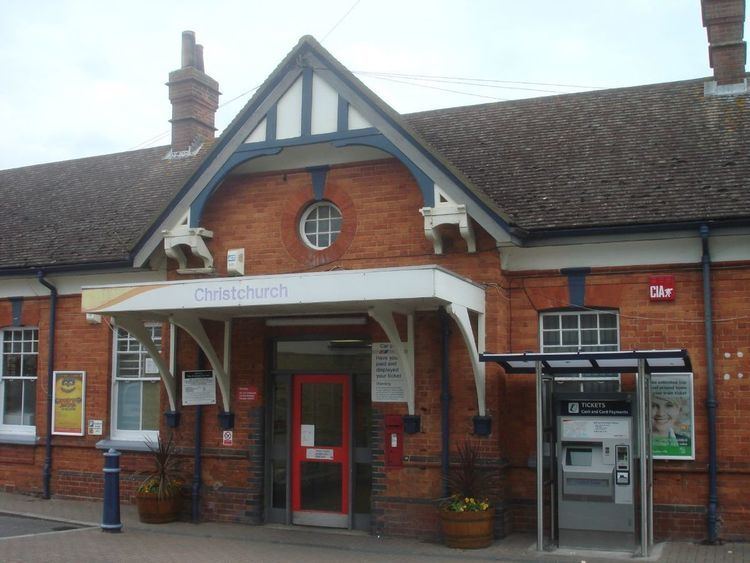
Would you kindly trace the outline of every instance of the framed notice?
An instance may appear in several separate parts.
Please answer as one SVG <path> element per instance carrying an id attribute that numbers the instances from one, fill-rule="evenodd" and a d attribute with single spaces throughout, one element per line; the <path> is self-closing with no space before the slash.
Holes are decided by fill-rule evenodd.
<path id="1" fill-rule="evenodd" d="M 390 343 L 372 343 L 372 368 L 371 391 L 372 402 L 406 402 L 406 397 L 403 377 L 400 368 L 398 356 Z"/>
<path id="2" fill-rule="evenodd" d="M 684 459 L 691 460 L 695 459 L 695 428 L 693 390 L 693 373 L 684 374 L 656 374 L 651 376 L 650 385 L 650 415 L 652 454 L 655 459 Z"/>
<path id="3" fill-rule="evenodd" d="M 257 386 L 247 385 L 249 386 L 239 386 L 237 392 L 237 396 L 239 401 L 246 402 L 253 402 L 257 401 L 258 395 L 258 390 Z"/>
<path id="4" fill-rule="evenodd" d="M 213 370 L 193 370 L 182 372 L 182 406 L 205 405 L 212 405 L 216 404 L 216 382 Z"/>
<path id="5" fill-rule="evenodd" d="M 85 428 L 84 424 L 85 412 L 85 371 L 54 371 L 53 376 L 53 399 L 52 422 L 52 434 L 59 435 L 84 436 Z"/>

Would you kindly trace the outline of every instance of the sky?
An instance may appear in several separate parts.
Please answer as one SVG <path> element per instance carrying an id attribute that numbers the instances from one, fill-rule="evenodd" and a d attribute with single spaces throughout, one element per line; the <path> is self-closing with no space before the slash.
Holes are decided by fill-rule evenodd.
<path id="1" fill-rule="evenodd" d="M 0 169 L 168 144 L 171 110 L 165 84 L 169 72 L 180 67 L 181 31 L 193 30 L 204 51 L 206 73 L 218 81 L 222 94 L 216 123 L 220 133 L 303 34 L 313 35 L 340 61 L 396 110 L 402 113 L 485 102 L 704 77 L 711 74 L 699 0 L 383 0 L 169 1 L 2 0 L 0 23 L 0 118 L 4 134 L 0 136 Z M 427 80 L 416 76 L 453 77 Z"/>

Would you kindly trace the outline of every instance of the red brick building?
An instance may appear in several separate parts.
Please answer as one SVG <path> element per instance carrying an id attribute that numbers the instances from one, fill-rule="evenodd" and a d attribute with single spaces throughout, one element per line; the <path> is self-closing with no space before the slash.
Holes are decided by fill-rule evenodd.
<path id="1" fill-rule="evenodd" d="M 481 353 L 686 349 L 693 367 L 691 456 L 654 461 L 654 517 L 656 538 L 748 538 L 750 450 L 742 406 L 750 396 L 750 211 L 743 2 L 706 1 L 703 15 L 709 34 L 713 78 L 398 115 L 311 38 L 303 37 L 218 139 L 212 139 L 219 85 L 204 73 L 201 50 L 188 31 L 183 37 L 183 67 L 168 76 L 173 130 L 171 146 L 1 171 L 0 189 L 6 235 L 0 243 L 0 322 L 3 344 L 0 401 L 0 487 L 11 492 L 100 499 L 103 449 L 122 450 L 123 496 L 132 501 L 148 438 L 174 431 L 184 461 L 185 495 L 194 499 L 201 519 L 259 524 L 265 522 L 332 526 L 431 538 L 439 535 L 437 505 L 449 456 L 468 437 L 480 444 L 483 462 L 502 478 L 494 497 L 497 536 L 535 528 L 535 377 L 506 374 L 497 364 L 479 362 Z M 71 422 L 50 406 L 51 389 L 64 372 L 85 373 L 84 399 Z M 183 384 L 183 371 L 213 369 L 215 405 L 184 406 L 196 395 Z M 632 375 L 621 374 L 605 388 L 632 390 Z M 392 452 L 385 423 L 405 426 Z M 579 390 L 597 388 L 582 377 Z"/>

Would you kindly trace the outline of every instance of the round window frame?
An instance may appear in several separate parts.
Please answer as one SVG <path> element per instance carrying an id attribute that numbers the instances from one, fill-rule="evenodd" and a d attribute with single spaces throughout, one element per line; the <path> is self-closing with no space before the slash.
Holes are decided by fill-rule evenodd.
<path id="1" fill-rule="evenodd" d="M 343 226 L 344 222 L 344 217 L 340 208 L 330 200 L 325 200 L 321 201 L 317 201 L 307 206 L 302 212 L 298 221 L 298 234 L 301 241 L 306 247 L 315 251 L 324 251 L 330 249 L 339 238 L 344 230 Z M 335 239 L 330 241 L 328 246 L 315 246 L 304 231 L 304 226 L 306 221 L 312 212 L 325 206 L 332 208 L 338 212 L 341 223 Z"/>

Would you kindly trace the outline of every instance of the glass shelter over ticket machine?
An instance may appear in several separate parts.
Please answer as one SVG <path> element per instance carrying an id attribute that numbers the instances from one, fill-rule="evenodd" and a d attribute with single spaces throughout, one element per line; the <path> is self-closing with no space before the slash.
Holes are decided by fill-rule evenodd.
<path id="1" fill-rule="evenodd" d="M 508 374 L 534 374 L 536 383 L 536 449 L 537 547 L 540 551 L 557 546 L 625 550 L 647 557 L 653 544 L 653 458 L 651 446 L 651 408 L 650 392 L 652 375 L 686 373 L 693 371 L 686 350 L 650 350 L 646 351 L 499 354 L 481 354 L 482 361 L 499 363 Z M 601 382 L 605 391 L 594 387 Z M 616 389 L 612 389 L 613 378 L 617 382 Z"/>

